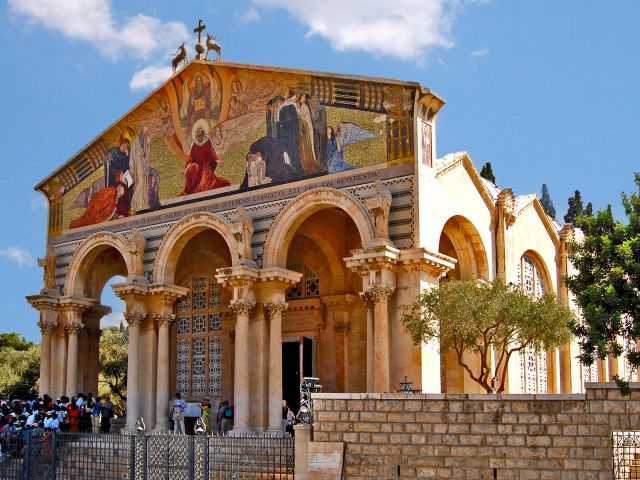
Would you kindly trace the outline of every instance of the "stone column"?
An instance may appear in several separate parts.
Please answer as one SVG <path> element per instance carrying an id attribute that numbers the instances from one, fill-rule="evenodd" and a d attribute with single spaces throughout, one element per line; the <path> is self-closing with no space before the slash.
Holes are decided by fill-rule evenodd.
<path id="1" fill-rule="evenodd" d="M 168 409 L 170 398 L 170 367 L 169 363 L 170 357 L 169 350 L 170 346 L 169 341 L 169 330 L 171 323 L 175 320 L 175 315 L 171 314 L 153 314 L 153 319 L 158 327 L 158 354 L 157 369 L 156 400 L 156 420 L 154 430 L 159 432 L 164 431 L 168 431 L 169 427 L 168 416 Z"/>
<path id="2" fill-rule="evenodd" d="M 65 393 L 67 373 L 67 335 L 66 337 L 64 326 L 60 325 L 58 329 L 56 351 L 56 370 L 55 381 L 51 381 L 54 385 L 55 390 L 52 394 L 54 398 L 63 396 Z"/>
<path id="3" fill-rule="evenodd" d="M 338 377 L 337 387 L 338 391 L 349 392 L 349 387 L 350 372 L 349 369 L 350 362 L 349 355 L 349 335 L 351 331 L 351 323 L 347 321 L 339 321 L 334 324 L 334 331 L 336 335 L 336 367 L 339 372 L 341 372 L 341 379 L 339 374 Z"/>
<path id="4" fill-rule="evenodd" d="M 270 303 L 265 305 L 270 320 L 269 341 L 269 384 L 268 396 L 269 394 L 268 426 L 267 433 L 278 435 L 282 435 L 283 431 L 282 424 L 282 330 L 282 315 L 288 305 L 285 303 Z"/>
<path id="5" fill-rule="evenodd" d="M 135 431 L 135 424 L 137 419 L 140 415 L 140 402 L 139 387 L 140 383 L 139 372 L 139 360 L 140 356 L 139 351 L 139 330 L 146 317 L 146 313 L 142 312 L 125 312 L 124 317 L 129 325 L 128 332 L 128 354 L 127 377 L 127 405 L 126 430 L 131 432 Z"/>
<path id="6" fill-rule="evenodd" d="M 366 373 L 367 377 L 366 388 L 366 392 L 374 392 L 374 312 L 373 310 L 374 304 L 366 294 L 361 294 L 361 298 L 367 309 L 367 318 L 366 331 L 367 335 L 366 340 Z"/>
<path id="7" fill-rule="evenodd" d="M 235 341 L 234 389 L 234 423 L 233 432 L 238 434 L 250 432 L 249 425 L 249 404 L 250 400 L 249 363 L 248 337 L 249 329 L 249 316 L 251 311 L 254 307 L 255 303 L 242 300 L 235 300 L 231 302 L 230 307 L 236 316 Z"/>
<path id="8" fill-rule="evenodd" d="M 70 398 L 78 393 L 78 337 L 83 327 L 81 323 L 77 323 L 75 320 L 65 325 L 65 332 L 68 337 L 67 375 L 66 382 L 66 395 Z"/>
<path id="9" fill-rule="evenodd" d="M 390 367 L 389 362 L 389 330 L 388 307 L 388 301 L 394 290 L 393 288 L 386 286 L 374 285 L 367 290 L 364 294 L 373 305 L 374 327 L 374 348 L 373 369 L 374 373 L 373 377 L 373 391 L 380 393 L 388 392 L 390 387 L 389 381 L 390 377 L 389 371 Z"/>
<path id="10" fill-rule="evenodd" d="M 38 324 L 42 334 L 41 347 L 40 376 L 39 381 L 39 391 L 41 396 L 45 394 L 52 395 L 51 360 L 51 333 L 56 329 L 56 324 L 52 322 L 40 320 Z"/>

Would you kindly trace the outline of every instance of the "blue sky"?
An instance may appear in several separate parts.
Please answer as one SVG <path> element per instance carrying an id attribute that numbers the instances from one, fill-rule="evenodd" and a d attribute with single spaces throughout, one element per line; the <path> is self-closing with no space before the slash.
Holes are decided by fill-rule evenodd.
<path id="1" fill-rule="evenodd" d="M 42 272 L 35 259 L 45 253 L 46 211 L 44 201 L 32 188 L 140 100 L 169 73 L 170 54 L 184 38 L 193 43 L 193 28 L 202 17 L 211 32 L 222 36 L 223 58 L 228 61 L 389 77 L 419 82 L 440 94 L 447 102 L 438 119 L 437 156 L 466 149 L 477 167 L 491 161 L 499 187 L 512 187 L 517 195 L 540 191 L 542 183 L 547 183 L 560 220 L 566 211 L 567 199 L 576 188 L 599 209 L 610 203 L 621 218 L 620 191 L 633 189 L 632 172 L 639 169 L 637 160 L 640 99 L 637 90 L 640 67 L 640 2 L 628 0 L 614 2 L 577 1 L 396 0 L 392 2 L 375 0 L 231 0 L 178 2 L 139 0 L 118 3 L 107 0 L 10 0 L 2 4 L 0 27 L 4 67 L 0 80 L 3 104 L 0 126 L 1 175 L 0 232 L 0 331 L 16 331 L 38 342 L 37 313 L 24 301 L 25 295 L 37 293 L 42 285 Z M 123 307 L 106 290 L 102 301 L 118 311 Z"/>

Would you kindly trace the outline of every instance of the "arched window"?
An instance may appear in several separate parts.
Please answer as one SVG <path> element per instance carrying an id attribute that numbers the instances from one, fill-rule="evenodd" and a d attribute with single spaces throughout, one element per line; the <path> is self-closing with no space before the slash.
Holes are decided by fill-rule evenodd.
<path id="1" fill-rule="evenodd" d="M 287 269 L 300 273 L 302 273 L 302 277 L 296 286 L 290 288 L 287 293 L 287 300 L 293 300 L 306 297 L 316 297 L 320 295 L 320 280 L 317 274 L 311 268 L 304 264 L 297 263 L 287 265 Z"/>
<path id="2" fill-rule="evenodd" d="M 218 286 L 214 278 L 207 275 L 198 275 L 192 277 L 184 286 L 188 288 L 189 292 L 187 296 L 177 304 L 177 354 L 176 389 L 185 397 L 209 395 L 215 397 L 221 396 L 222 373 L 221 363 L 222 359 L 222 317 L 221 294 Z"/>
<path id="3" fill-rule="evenodd" d="M 532 348 L 527 348 L 521 355 L 520 384 L 522 393 L 548 393 L 547 352 L 543 351 L 539 352 Z M 517 268 L 517 283 L 527 294 L 539 299 L 547 290 L 544 278 L 542 266 L 534 257 L 525 254 L 521 258 Z"/>

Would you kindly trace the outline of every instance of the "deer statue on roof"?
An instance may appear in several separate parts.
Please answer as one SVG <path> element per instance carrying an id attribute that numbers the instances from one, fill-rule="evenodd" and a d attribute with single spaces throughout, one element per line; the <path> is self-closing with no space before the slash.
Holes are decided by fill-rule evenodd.
<path id="1" fill-rule="evenodd" d="M 180 63 L 182 63 L 186 64 L 187 58 L 187 53 L 185 45 L 184 41 L 178 48 L 177 52 L 172 60 L 172 67 L 174 74 L 176 70 Z"/>
<path id="2" fill-rule="evenodd" d="M 207 60 L 208 54 L 211 50 L 215 51 L 217 55 L 216 61 L 217 59 L 217 61 L 221 60 L 221 46 L 214 40 L 216 40 L 216 36 L 215 35 L 207 34 L 206 46 L 207 50 L 205 57 L 205 60 Z"/>

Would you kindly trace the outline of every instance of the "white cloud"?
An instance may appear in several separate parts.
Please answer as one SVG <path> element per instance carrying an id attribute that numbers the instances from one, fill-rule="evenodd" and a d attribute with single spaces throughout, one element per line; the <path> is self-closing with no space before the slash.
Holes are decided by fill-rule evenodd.
<path id="1" fill-rule="evenodd" d="M 29 266 L 33 266 L 35 262 L 32 256 L 28 251 L 21 247 L 8 247 L 0 250 L 0 256 L 4 257 L 8 259 L 17 263 L 20 267 Z"/>
<path id="2" fill-rule="evenodd" d="M 489 49 L 485 48 L 487 47 L 482 47 L 482 48 L 475 50 L 471 53 L 472 58 L 477 58 L 485 56 L 489 54 Z"/>
<path id="3" fill-rule="evenodd" d="M 236 17 L 236 21 L 242 24 L 247 24 L 260 21 L 261 17 L 257 9 L 253 7 L 251 7 L 245 11 L 241 13 L 237 13 L 235 17 Z"/>
<path id="4" fill-rule="evenodd" d="M 48 208 L 48 204 L 46 200 L 43 196 L 39 195 L 38 196 L 31 198 L 30 202 L 31 210 L 35 211 L 40 210 L 45 210 Z"/>
<path id="5" fill-rule="evenodd" d="M 107 57 L 116 59 L 125 53 L 133 57 L 146 59 L 157 51 L 172 48 L 189 37 L 188 29 L 182 22 L 164 22 L 155 17 L 139 14 L 126 19 L 119 24 L 114 17 L 111 7 L 111 0 L 8 0 L 9 9 L 12 14 L 25 17 L 31 22 L 42 25 L 71 39 L 85 41 L 91 44 Z"/>
<path id="6" fill-rule="evenodd" d="M 164 81 L 171 77 L 172 73 L 172 68 L 168 66 L 158 65 L 151 65 L 135 73 L 129 84 L 130 89 L 135 91 L 142 89 L 146 90 L 155 88 Z"/>
<path id="7" fill-rule="evenodd" d="M 123 312 L 112 312 L 105 316 L 100 320 L 100 328 L 103 329 L 110 327 L 116 326 L 116 327 L 120 326 L 121 322 L 124 322 L 124 317 Z M 125 325 L 126 327 L 126 322 Z"/>
<path id="8" fill-rule="evenodd" d="M 393 56 L 405 60 L 422 60 L 428 50 L 435 47 L 450 48 L 455 45 L 451 37 L 451 29 L 457 13 L 463 8 L 472 3 L 486 3 L 486 0 L 374 0 L 325 0 L 321 2 L 314 0 L 253 0 L 257 6 L 283 8 L 287 10 L 297 19 L 309 27 L 308 36 L 319 35 L 329 40 L 331 47 L 338 51 L 363 50 L 370 53 Z"/>

